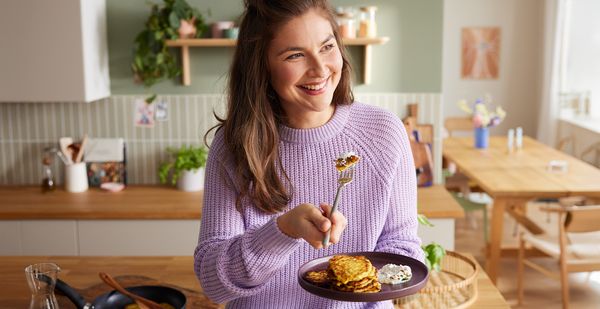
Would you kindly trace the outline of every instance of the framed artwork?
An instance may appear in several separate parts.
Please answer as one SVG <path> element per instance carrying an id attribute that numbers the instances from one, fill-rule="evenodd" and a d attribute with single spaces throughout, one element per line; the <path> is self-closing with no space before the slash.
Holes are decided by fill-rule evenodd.
<path id="1" fill-rule="evenodd" d="M 499 75 L 500 30 L 500 27 L 471 27 L 462 29 L 462 57 L 461 75 L 463 79 L 497 79 Z"/>
<path id="2" fill-rule="evenodd" d="M 134 120 L 135 126 L 140 127 L 145 127 L 149 128 L 154 127 L 155 121 L 155 105 L 154 101 L 150 101 L 139 98 L 134 101 Z"/>

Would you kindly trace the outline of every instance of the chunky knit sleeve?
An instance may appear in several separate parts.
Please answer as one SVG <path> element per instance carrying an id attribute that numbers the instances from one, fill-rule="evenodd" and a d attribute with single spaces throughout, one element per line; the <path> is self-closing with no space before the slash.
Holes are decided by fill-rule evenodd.
<path id="1" fill-rule="evenodd" d="M 418 223 L 417 218 L 417 185 L 413 159 L 407 134 L 400 120 L 396 118 L 392 123 L 390 134 L 396 137 L 393 143 L 388 144 L 387 150 L 391 152 L 389 165 L 395 168 L 390 171 L 392 176 L 388 185 L 390 190 L 387 216 L 384 227 L 377 243 L 376 251 L 390 252 L 409 256 L 423 261 L 424 257 L 423 252 L 420 246 L 421 241 L 417 234 Z"/>
<path id="2" fill-rule="evenodd" d="M 204 199 L 199 241 L 194 253 L 194 269 L 204 291 L 209 298 L 216 302 L 223 303 L 241 297 L 249 296 L 259 293 L 268 280 L 283 266 L 287 263 L 288 258 L 298 246 L 299 240 L 293 239 L 282 233 L 278 228 L 275 216 L 265 224 L 246 227 L 243 215 L 235 209 L 235 203 L 237 192 L 232 184 L 231 169 L 227 164 L 222 134 L 217 132 L 209 153 L 206 169 L 206 179 L 204 191 Z"/>

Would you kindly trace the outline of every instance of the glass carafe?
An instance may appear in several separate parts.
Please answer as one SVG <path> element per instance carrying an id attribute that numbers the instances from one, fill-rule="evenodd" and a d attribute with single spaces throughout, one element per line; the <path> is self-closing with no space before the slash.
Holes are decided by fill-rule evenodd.
<path id="1" fill-rule="evenodd" d="M 59 308 L 57 301 L 54 294 L 54 290 L 58 274 L 60 268 L 55 263 L 40 263 L 31 265 L 25 268 L 25 272 L 28 283 L 31 290 L 31 299 L 29 309 L 54 309 Z"/>

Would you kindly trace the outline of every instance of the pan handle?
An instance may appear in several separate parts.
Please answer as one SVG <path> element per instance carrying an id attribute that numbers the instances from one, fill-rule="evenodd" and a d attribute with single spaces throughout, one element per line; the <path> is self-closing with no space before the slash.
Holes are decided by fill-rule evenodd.
<path id="1" fill-rule="evenodd" d="M 91 307 L 91 304 L 90 304 L 77 292 L 73 288 L 63 281 L 59 279 L 57 279 L 55 288 L 69 298 L 70 301 L 75 304 L 77 308 L 82 309 Z"/>

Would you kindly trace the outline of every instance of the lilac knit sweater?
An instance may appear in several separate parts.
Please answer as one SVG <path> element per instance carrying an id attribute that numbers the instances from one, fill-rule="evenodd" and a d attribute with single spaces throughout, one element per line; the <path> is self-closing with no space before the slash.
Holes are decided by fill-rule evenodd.
<path id="1" fill-rule="evenodd" d="M 280 214 L 272 215 L 256 210 L 248 201 L 241 213 L 235 209 L 236 190 L 232 183 L 234 170 L 223 141 L 222 130 L 216 133 L 207 162 L 203 212 L 198 246 L 195 251 L 195 271 L 207 296 L 218 303 L 227 302 L 227 308 L 393 308 L 391 301 L 374 303 L 356 303 L 335 301 L 313 295 L 302 289 L 297 281 L 297 271 L 301 265 L 313 259 L 328 255 L 358 251 L 377 251 L 397 253 L 424 260 L 417 233 L 416 206 L 416 180 L 410 146 L 402 123 L 395 115 L 379 108 L 359 103 L 348 106 L 337 106 L 334 116 L 323 126 L 311 129 L 296 129 L 281 127 L 280 155 L 286 171 L 294 186 L 292 199 L 286 211 L 302 203 L 312 203 L 317 205 L 321 202 L 332 204 L 337 185 L 337 173 L 333 161 L 339 154 L 348 151 L 354 151 L 362 158 L 356 167 L 354 181 L 345 188 L 341 195 L 338 208 L 347 218 L 348 224 L 339 243 L 317 250 L 301 239 L 291 239 L 278 229 L 276 219 Z"/>

